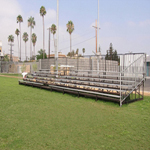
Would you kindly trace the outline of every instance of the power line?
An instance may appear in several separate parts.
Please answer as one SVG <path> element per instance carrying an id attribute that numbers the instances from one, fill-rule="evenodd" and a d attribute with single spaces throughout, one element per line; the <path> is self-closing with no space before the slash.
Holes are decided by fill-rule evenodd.
<path id="1" fill-rule="evenodd" d="M 84 36 L 89 34 L 90 33 L 94 32 L 92 31 L 85 33 L 81 35 L 76 36 L 73 38 L 72 39 L 74 40 Z M 68 42 L 70 40 L 66 40 L 61 42 L 60 43 Z"/>
<path id="2" fill-rule="evenodd" d="M 95 36 L 91 38 L 81 42 L 73 45 L 74 46 L 81 44 L 94 38 L 95 38 Z M 60 49 L 59 51 L 69 48 L 70 47 L 65 47 L 67 48 Z"/>

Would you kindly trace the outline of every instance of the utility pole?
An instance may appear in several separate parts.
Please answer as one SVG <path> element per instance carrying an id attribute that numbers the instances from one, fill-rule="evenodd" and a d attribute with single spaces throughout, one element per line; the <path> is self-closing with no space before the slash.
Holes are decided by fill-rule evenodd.
<path id="1" fill-rule="evenodd" d="M 59 0 L 57 0 L 57 43 L 56 44 L 57 46 L 55 50 L 55 56 L 56 68 L 57 74 L 58 72 L 58 56 L 59 42 Z"/>
<path id="2" fill-rule="evenodd" d="M 49 32 L 49 45 L 48 43 L 49 47 L 48 55 L 49 57 L 47 58 L 50 58 L 50 36 L 51 28 L 48 28 Z"/>
<path id="3" fill-rule="evenodd" d="M 98 38 L 97 47 L 97 51 L 99 51 L 99 29 L 98 31 Z M 98 30 L 99 28 L 99 0 L 98 1 Z"/>
<path id="4" fill-rule="evenodd" d="M 101 29 L 97 27 L 97 21 L 96 19 L 95 26 L 92 26 L 95 28 L 96 40 L 96 54 L 97 52 L 97 47 L 98 49 L 97 42 L 97 29 Z"/>

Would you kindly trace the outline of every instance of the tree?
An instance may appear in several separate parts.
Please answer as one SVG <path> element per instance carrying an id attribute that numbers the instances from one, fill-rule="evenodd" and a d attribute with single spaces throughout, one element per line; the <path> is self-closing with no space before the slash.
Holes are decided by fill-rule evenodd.
<path id="1" fill-rule="evenodd" d="M 18 55 L 19 53 L 19 38 L 18 37 L 20 32 L 19 29 L 16 29 L 15 34 L 17 35 L 18 45 Z M 19 58 L 19 55 L 18 56 Z"/>
<path id="2" fill-rule="evenodd" d="M 56 32 L 57 29 L 55 24 L 52 24 L 51 27 L 51 32 L 53 35 L 53 39 Z"/>
<path id="3" fill-rule="evenodd" d="M 17 19 L 17 23 L 19 23 L 20 33 L 20 62 L 21 60 L 21 22 L 23 22 L 23 19 L 21 15 L 18 15 Z"/>
<path id="4" fill-rule="evenodd" d="M 36 24 L 34 20 L 34 17 L 31 16 L 28 20 L 28 27 L 30 27 L 30 58 L 31 58 L 33 54 L 32 53 L 32 28 L 34 28 L 35 24 Z"/>
<path id="5" fill-rule="evenodd" d="M 14 36 L 13 35 L 9 35 L 8 38 L 8 42 L 10 42 L 10 61 L 12 61 L 12 44 L 14 41 Z"/>
<path id="6" fill-rule="evenodd" d="M 79 50 L 78 48 L 76 51 L 77 56 L 78 56 Z"/>
<path id="7" fill-rule="evenodd" d="M 45 44 L 44 46 L 45 41 L 45 37 L 44 33 L 45 35 L 44 24 L 44 17 L 46 14 L 46 10 L 44 6 L 41 6 L 40 11 L 40 15 L 42 16 L 43 20 L 43 60 L 44 58 L 45 54 L 44 56 L 45 50 Z"/>
<path id="8" fill-rule="evenodd" d="M 53 34 L 54 46 L 55 48 L 55 41 L 54 36 L 56 32 L 57 28 L 56 30 L 56 26 L 57 25 L 53 24 L 51 26 L 51 33 Z"/>
<path id="9" fill-rule="evenodd" d="M 24 32 L 23 34 L 23 38 L 22 36 L 24 43 L 25 41 L 25 56 L 27 62 L 27 56 L 26 43 L 28 40 L 28 36 L 27 32 Z"/>
<path id="10" fill-rule="evenodd" d="M 9 35 L 8 38 L 8 42 L 12 42 L 10 43 L 14 42 L 14 36 L 13 35 Z"/>
<path id="11" fill-rule="evenodd" d="M 82 49 L 83 54 L 83 56 L 85 52 L 85 48 Z"/>
<path id="12" fill-rule="evenodd" d="M 72 50 L 71 36 L 71 35 L 74 30 L 74 25 L 72 21 L 68 21 L 67 26 L 66 24 L 67 28 L 67 32 L 69 32 L 70 36 L 70 54 Z"/>
<path id="13" fill-rule="evenodd" d="M 105 57 L 106 60 L 115 60 L 119 62 L 120 59 L 119 58 L 117 52 L 117 50 L 115 50 L 114 52 L 113 47 L 111 42 L 110 45 L 109 50 L 107 50 L 107 53 Z"/>
<path id="14" fill-rule="evenodd" d="M 4 61 L 9 61 L 9 59 L 8 55 L 4 55 Z"/>
<path id="15" fill-rule="evenodd" d="M 36 55 L 37 60 L 45 58 L 47 58 L 47 56 L 45 52 L 44 54 L 45 56 L 43 58 L 43 50 L 41 48 L 38 52 L 38 55 Z"/>
<path id="16" fill-rule="evenodd" d="M 32 36 L 32 41 L 34 49 L 34 53 L 33 55 L 35 58 L 35 46 L 37 39 L 37 37 L 35 33 L 33 33 Z"/>
<path id="17" fill-rule="evenodd" d="M 68 52 L 67 56 L 73 57 L 75 53 L 73 49 L 70 54 L 70 52 Z"/>

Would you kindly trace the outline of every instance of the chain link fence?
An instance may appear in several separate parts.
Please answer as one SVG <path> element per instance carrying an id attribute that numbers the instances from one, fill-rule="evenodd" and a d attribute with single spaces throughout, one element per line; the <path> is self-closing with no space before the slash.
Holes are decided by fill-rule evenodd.
<path id="1" fill-rule="evenodd" d="M 24 72 L 24 71 L 30 73 L 31 73 L 40 69 L 39 62 L 28 62 L 24 63 L 20 62 L 12 62 L 4 61 L 0 61 L 0 73 L 14 73 L 18 74 Z"/>
<path id="2" fill-rule="evenodd" d="M 102 72 L 103 73 L 112 74 L 113 76 L 113 72 L 121 72 L 136 60 L 144 54 L 142 53 L 133 53 L 129 54 L 126 54 L 118 55 L 116 59 L 113 60 L 112 58 L 106 59 L 106 55 L 99 55 L 79 57 L 68 57 L 58 58 L 58 70 L 65 70 L 83 72 L 87 72 L 98 73 Z M 137 60 L 135 64 L 130 67 L 130 71 L 128 68 L 128 73 L 140 72 L 141 73 L 146 73 L 146 69 L 144 63 L 146 63 L 145 57 L 142 57 L 138 62 Z M 47 70 L 46 69 L 51 71 L 56 69 L 55 64 L 56 66 L 56 62 L 55 58 L 52 58 L 48 59 L 44 59 L 40 60 L 40 69 Z"/>
<path id="3" fill-rule="evenodd" d="M 106 55 L 100 55 L 76 57 L 65 57 L 59 58 L 57 59 L 58 63 L 58 70 L 77 71 L 86 73 L 87 72 L 98 73 L 103 72 L 101 73 L 113 74 L 113 72 L 118 72 L 118 73 L 122 71 L 131 64 L 138 58 L 142 55 L 143 55 L 143 53 L 139 54 L 131 53 L 133 54 L 128 54 L 118 55 L 118 56 L 117 60 L 108 60 L 106 59 Z M 0 72 L 3 73 L 21 73 L 22 67 L 25 66 L 25 70 L 24 71 L 31 73 L 38 70 L 43 69 L 47 69 L 51 71 L 57 70 L 56 69 L 56 60 L 55 58 L 51 58 L 49 59 L 42 59 L 38 61 L 40 62 L 23 62 L 25 63 L 19 62 L 12 62 L 0 61 Z M 143 63 L 147 60 L 144 60 L 144 57 L 133 66 L 130 67 L 130 71 L 128 68 L 129 73 L 138 70 L 138 72 L 145 72 L 147 76 L 150 76 L 150 66 L 146 68 L 146 62 L 144 67 Z"/>

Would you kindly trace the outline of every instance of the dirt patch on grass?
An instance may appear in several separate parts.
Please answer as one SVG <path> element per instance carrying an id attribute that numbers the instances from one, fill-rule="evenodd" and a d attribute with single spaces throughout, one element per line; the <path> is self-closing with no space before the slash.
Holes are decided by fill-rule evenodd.
<path id="1" fill-rule="evenodd" d="M 5 77 L 13 78 L 24 79 L 22 77 L 10 76 L 4 75 L 0 75 L 0 76 Z"/>
<path id="2" fill-rule="evenodd" d="M 146 92 L 148 91 L 144 92 L 145 97 L 146 96 L 150 96 L 150 92 Z"/>

